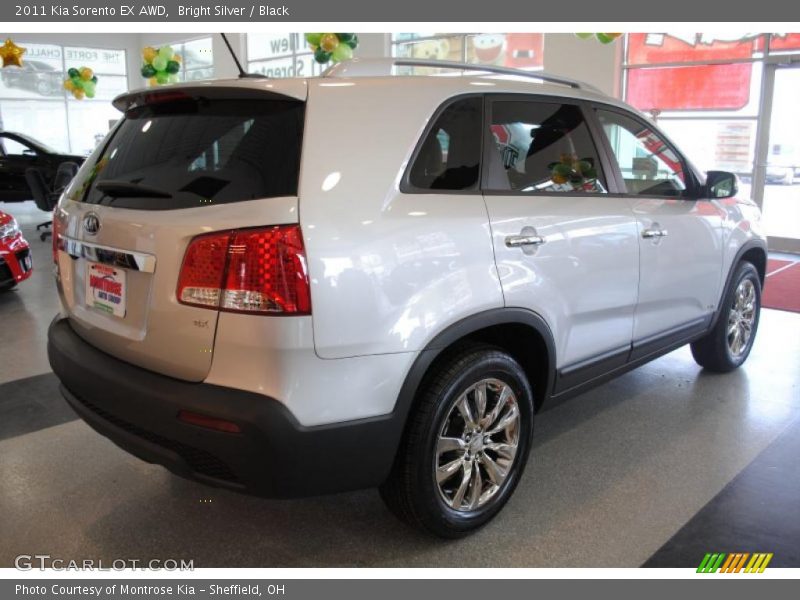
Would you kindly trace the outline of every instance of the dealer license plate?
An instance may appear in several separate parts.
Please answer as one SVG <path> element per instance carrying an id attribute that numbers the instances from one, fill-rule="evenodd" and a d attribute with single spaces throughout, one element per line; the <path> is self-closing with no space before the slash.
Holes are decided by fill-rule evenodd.
<path id="1" fill-rule="evenodd" d="M 117 317 L 123 318 L 126 313 L 126 270 L 103 264 L 86 261 L 86 304 L 95 309 Z"/>

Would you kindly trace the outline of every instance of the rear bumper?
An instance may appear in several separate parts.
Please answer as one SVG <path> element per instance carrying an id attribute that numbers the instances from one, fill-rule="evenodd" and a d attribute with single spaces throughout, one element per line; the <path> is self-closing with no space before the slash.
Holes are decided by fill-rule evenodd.
<path id="1" fill-rule="evenodd" d="M 146 461 L 163 465 L 176 474 L 212 485 L 268 497 L 298 497 L 373 487 L 384 481 L 390 470 L 402 429 L 402 420 L 395 415 L 314 427 L 301 426 L 281 402 L 262 395 L 205 383 L 188 383 L 142 369 L 106 354 L 87 343 L 74 332 L 67 319 L 56 319 L 51 323 L 48 334 L 48 355 L 53 370 L 62 382 L 62 393 L 69 404 L 90 426 L 125 450 Z M 182 409 L 234 422 L 241 428 L 241 433 L 224 433 L 177 421 L 177 414 Z"/>

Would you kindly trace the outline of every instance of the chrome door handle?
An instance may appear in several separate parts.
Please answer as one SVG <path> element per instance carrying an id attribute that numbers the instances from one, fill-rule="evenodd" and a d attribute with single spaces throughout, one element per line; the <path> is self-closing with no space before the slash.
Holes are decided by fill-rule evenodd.
<path id="1" fill-rule="evenodd" d="M 544 244 L 546 241 L 543 237 L 536 235 L 510 235 L 505 238 L 505 245 L 510 248 L 515 248 L 531 246 L 536 246 Z"/>
<path id="2" fill-rule="evenodd" d="M 642 233 L 642 237 L 647 239 L 656 238 L 666 237 L 668 235 L 668 231 L 665 229 L 645 229 Z"/>

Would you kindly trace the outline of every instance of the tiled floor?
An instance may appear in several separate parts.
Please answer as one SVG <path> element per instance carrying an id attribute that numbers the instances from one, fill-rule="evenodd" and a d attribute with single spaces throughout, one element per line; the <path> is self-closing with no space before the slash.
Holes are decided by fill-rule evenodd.
<path id="1" fill-rule="evenodd" d="M 161 468 L 144 463 L 124 453 L 66 410 L 46 361 L 45 330 L 57 308 L 50 269 L 49 246 L 31 235 L 37 271 L 31 280 L 0 299 L 0 541 L 0 566 L 10 566 L 17 553 L 45 552 L 63 558 L 191 558 L 200 566 L 640 566 L 800 417 L 800 314 L 765 310 L 753 353 L 744 368 L 725 376 L 702 372 L 685 347 L 580 397 L 538 415 L 532 459 L 515 496 L 495 522 L 469 539 L 447 543 L 422 537 L 391 518 L 374 490 L 294 501 L 265 500 L 212 489 L 174 477 Z M 0 204 L 0 209 L 17 215 L 28 233 L 42 217 L 28 207 Z"/>

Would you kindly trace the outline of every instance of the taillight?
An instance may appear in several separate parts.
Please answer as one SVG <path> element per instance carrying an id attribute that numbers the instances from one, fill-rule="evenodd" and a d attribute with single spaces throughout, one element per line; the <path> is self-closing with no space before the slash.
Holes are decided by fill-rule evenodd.
<path id="1" fill-rule="evenodd" d="M 282 314 L 305 315 L 311 312 L 310 292 L 304 247 L 300 228 L 297 224 L 264 228 L 238 230 L 199 236 L 191 241 L 185 255 L 179 278 L 177 293 L 178 301 L 184 304 L 252 314 Z"/>

